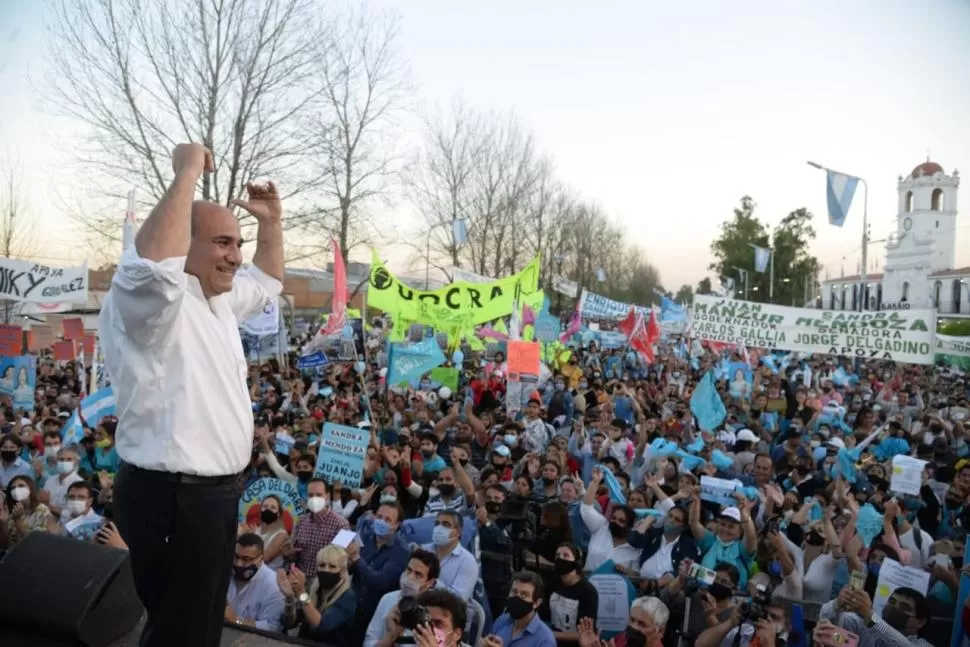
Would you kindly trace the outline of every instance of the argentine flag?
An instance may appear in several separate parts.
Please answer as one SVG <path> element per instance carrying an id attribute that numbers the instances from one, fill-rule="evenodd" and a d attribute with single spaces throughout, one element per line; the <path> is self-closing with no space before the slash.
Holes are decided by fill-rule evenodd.
<path id="1" fill-rule="evenodd" d="M 109 386 L 95 392 L 81 400 L 80 407 L 81 416 L 89 428 L 94 428 L 105 416 L 114 416 L 116 411 L 116 399 L 113 389 Z M 84 436 L 83 425 L 76 409 L 61 430 L 62 443 L 65 447 L 80 443 Z"/>
<path id="2" fill-rule="evenodd" d="M 840 227 L 843 226 L 858 184 L 859 178 L 827 169 L 827 205 L 830 224 Z"/>

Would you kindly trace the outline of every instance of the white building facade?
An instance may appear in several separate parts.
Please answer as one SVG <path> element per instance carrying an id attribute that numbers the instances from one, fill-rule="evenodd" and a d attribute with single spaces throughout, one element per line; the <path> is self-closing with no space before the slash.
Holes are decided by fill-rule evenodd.
<path id="1" fill-rule="evenodd" d="M 822 282 L 822 308 L 838 310 L 859 310 L 864 302 L 870 310 L 899 309 L 937 309 L 940 314 L 970 315 L 970 267 L 956 268 L 957 202 L 959 171 L 947 174 L 939 164 L 928 160 L 914 168 L 909 175 L 898 179 L 898 205 L 895 229 L 885 243 L 884 273 L 867 275 L 864 286 L 860 275 L 829 279 Z"/>

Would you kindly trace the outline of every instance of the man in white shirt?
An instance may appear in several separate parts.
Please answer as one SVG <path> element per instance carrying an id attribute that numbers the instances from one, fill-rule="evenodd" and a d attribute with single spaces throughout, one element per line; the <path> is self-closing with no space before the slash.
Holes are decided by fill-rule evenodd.
<path id="1" fill-rule="evenodd" d="M 118 528 L 129 547 L 135 585 L 148 614 L 140 646 L 173 645 L 219 646 L 233 558 L 242 473 L 253 454 L 253 417 L 247 382 L 247 368 L 237 326 L 277 298 L 282 289 L 283 267 L 282 207 L 275 185 L 247 185 L 249 202 L 231 201 L 254 217 L 259 227 L 252 267 L 242 270 L 240 227 L 231 210 L 215 203 L 192 202 L 201 174 L 215 170 L 211 153 L 199 144 L 179 144 L 172 153 L 174 180 L 136 236 L 134 248 L 125 250 L 102 306 L 99 325 L 106 365 L 114 387 L 119 415 L 115 447 L 123 462 L 114 484 L 114 509 Z"/>
<path id="2" fill-rule="evenodd" d="M 59 517 L 65 512 L 68 489 L 71 485 L 84 479 L 77 473 L 79 458 L 77 451 L 73 446 L 58 450 L 56 458 L 56 469 L 58 473 L 47 478 L 42 489 L 47 499 L 46 503 L 53 514 Z"/>

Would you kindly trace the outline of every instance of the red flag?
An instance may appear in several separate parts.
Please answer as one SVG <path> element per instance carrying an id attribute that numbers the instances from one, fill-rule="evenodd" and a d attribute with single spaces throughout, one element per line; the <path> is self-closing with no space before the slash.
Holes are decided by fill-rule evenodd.
<path id="1" fill-rule="evenodd" d="M 627 336 L 631 347 L 635 350 L 649 363 L 654 363 L 655 359 L 653 344 L 660 337 L 660 329 L 651 310 L 650 317 L 650 326 L 645 325 L 642 313 L 631 307 L 629 314 L 618 326 L 619 330 Z"/>
<path id="2" fill-rule="evenodd" d="M 332 238 L 332 244 L 334 251 L 334 288 L 332 302 L 332 310 L 325 325 L 321 331 L 322 335 L 332 335 L 342 330 L 345 324 L 345 315 L 348 298 L 346 271 L 342 254 L 338 242 Z"/>

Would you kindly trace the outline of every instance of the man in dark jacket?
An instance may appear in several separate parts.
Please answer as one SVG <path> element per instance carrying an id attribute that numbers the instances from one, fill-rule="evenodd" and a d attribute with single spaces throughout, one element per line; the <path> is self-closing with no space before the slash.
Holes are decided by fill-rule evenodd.
<path id="1" fill-rule="evenodd" d="M 661 524 L 658 528 L 654 517 L 649 517 L 637 525 L 627 538 L 630 546 L 642 549 L 639 574 L 643 577 L 639 587 L 642 594 L 656 596 L 677 574 L 682 559 L 700 561 L 700 552 L 689 530 L 686 511 L 682 508 L 674 506 L 668 510 Z"/>

